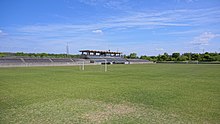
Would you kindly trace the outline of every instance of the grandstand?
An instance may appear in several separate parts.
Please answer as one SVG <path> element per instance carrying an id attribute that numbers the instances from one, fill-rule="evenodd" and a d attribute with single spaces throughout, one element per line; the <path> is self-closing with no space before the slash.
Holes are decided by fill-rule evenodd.
<path id="1" fill-rule="evenodd" d="M 89 50 L 80 50 L 81 54 L 82 52 L 81 57 L 85 59 L 90 59 L 90 62 L 93 63 L 102 63 L 106 62 L 103 60 L 106 60 L 108 64 L 124 64 L 126 63 L 126 59 L 122 58 L 121 56 L 122 52 L 112 52 L 109 50 L 110 51 L 105 51 Z"/>

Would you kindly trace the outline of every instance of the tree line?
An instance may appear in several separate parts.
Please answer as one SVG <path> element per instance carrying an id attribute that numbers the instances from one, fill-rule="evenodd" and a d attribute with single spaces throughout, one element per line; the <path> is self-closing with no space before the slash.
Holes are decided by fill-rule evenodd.
<path id="1" fill-rule="evenodd" d="M 153 61 L 220 61 L 220 53 L 211 53 L 207 52 L 203 53 L 185 53 L 181 54 L 176 52 L 177 53 L 173 53 L 170 55 L 167 53 L 165 53 L 162 55 L 159 54 L 158 56 L 146 56 L 146 55 L 138 57 L 136 53 L 132 53 L 129 55 L 128 56 L 124 55 L 125 59 L 126 58 L 134 59 L 137 58 Z"/>

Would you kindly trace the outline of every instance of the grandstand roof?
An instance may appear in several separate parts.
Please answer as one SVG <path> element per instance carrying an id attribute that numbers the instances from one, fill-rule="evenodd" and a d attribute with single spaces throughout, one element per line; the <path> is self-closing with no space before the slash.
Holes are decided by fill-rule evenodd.
<path id="1" fill-rule="evenodd" d="M 112 54 L 122 54 L 122 52 L 118 52 L 106 51 L 92 50 L 81 50 L 78 52 L 86 52 L 95 53 L 99 53 Z"/>

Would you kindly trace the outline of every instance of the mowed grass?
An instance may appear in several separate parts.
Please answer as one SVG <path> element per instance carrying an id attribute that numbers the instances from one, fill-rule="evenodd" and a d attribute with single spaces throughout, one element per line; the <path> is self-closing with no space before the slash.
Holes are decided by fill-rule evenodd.
<path id="1" fill-rule="evenodd" d="M 100 69 L 101 66 L 85 66 L 85 71 L 80 71 L 78 66 L 64 67 L 29 67 L 7 68 L 0 68 L 0 123 L 22 123 L 20 124 L 29 123 L 169 123 L 220 123 L 220 65 L 214 65 L 166 64 L 148 64 L 146 65 L 108 65 L 108 72 L 104 72 L 104 68 Z"/>

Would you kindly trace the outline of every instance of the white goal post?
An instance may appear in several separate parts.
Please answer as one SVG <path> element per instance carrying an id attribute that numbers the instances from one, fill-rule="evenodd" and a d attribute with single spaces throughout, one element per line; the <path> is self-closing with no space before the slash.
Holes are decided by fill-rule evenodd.
<path id="1" fill-rule="evenodd" d="M 104 72 L 107 72 L 108 70 L 107 64 L 107 60 L 105 59 L 98 59 L 104 61 Z M 79 66 L 80 64 L 79 69 L 83 71 L 85 70 L 85 61 L 81 61 L 83 62 L 79 64 Z M 102 62 L 99 64 L 102 65 Z"/>
<path id="2" fill-rule="evenodd" d="M 84 71 L 85 67 L 85 61 L 83 60 L 79 67 L 80 70 Z"/>
<path id="3" fill-rule="evenodd" d="M 107 60 L 106 59 L 102 59 L 105 61 L 105 72 L 107 72 Z"/>

